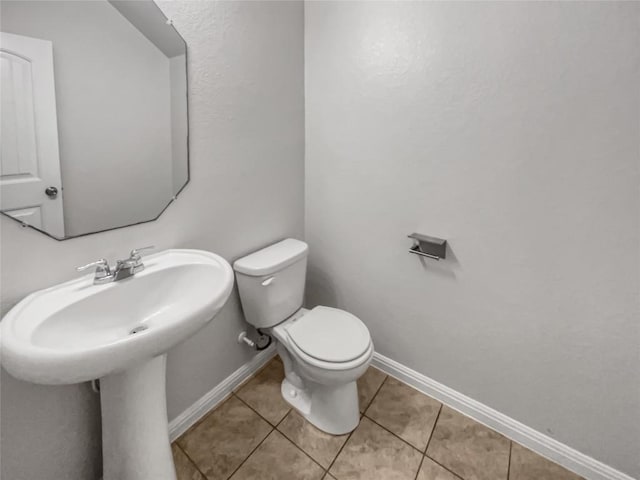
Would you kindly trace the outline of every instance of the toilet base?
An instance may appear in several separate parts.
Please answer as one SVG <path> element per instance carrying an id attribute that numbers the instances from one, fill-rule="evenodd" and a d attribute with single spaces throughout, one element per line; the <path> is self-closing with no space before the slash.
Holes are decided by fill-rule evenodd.
<path id="1" fill-rule="evenodd" d="M 355 381 L 343 385 L 331 386 L 305 382 L 309 385 L 305 388 L 297 387 L 285 378 L 281 385 L 281 391 L 284 399 L 315 427 L 327 433 L 334 435 L 341 435 L 351 432 L 358 426 L 360 418 L 358 400 L 357 385 Z"/>

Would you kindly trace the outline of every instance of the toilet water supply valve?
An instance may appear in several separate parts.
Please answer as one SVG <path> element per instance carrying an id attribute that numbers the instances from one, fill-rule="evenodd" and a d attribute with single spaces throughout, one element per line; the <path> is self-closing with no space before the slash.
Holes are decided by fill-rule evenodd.
<path id="1" fill-rule="evenodd" d="M 259 336 L 256 341 L 251 340 L 248 336 L 246 331 L 241 331 L 237 339 L 238 343 L 244 343 L 255 350 L 260 351 L 266 349 L 272 342 L 272 338 L 267 334 L 265 334 L 258 329 Z"/>

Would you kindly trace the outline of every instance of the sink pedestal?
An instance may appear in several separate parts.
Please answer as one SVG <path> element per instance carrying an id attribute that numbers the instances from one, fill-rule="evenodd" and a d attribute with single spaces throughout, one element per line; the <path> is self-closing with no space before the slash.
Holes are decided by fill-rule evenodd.
<path id="1" fill-rule="evenodd" d="M 142 364 L 135 365 L 123 372 L 115 373 L 100 379 L 100 387 L 102 418 L 103 480 L 177 480 L 169 438 L 166 402 L 166 354 L 154 358 Z"/>

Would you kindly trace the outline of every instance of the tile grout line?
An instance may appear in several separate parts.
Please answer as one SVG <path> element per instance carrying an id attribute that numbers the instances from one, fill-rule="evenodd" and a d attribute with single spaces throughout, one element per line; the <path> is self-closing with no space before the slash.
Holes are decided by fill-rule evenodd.
<path id="1" fill-rule="evenodd" d="M 269 436 L 275 431 L 280 434 L 296 448 L 300 451 L 314 463 L 320 467 L 324 473 L 323 478 L 328 474 L 331 467 L 351 436 L 352 432 L 350 432 L 347 438 L 331 463 L 326 469 L 321 465 L 299 446 L 278 428 L 288 415 L 292 412 L 293 408 L 289 408 L 287 412 L 275 425 L 273 424 L 238 395 L 237 395 L 244 387 L 273 361 L 273 359 L 264 366 L 244 383 L 242 386 L 236 390 L 231 392 L 230 397 L 234 396 L 250 409 L 262 419 L 267 422 L 272 429 L 262 441 L 249 454 L 238 467 L 234 470 L 229 478 L 233 476 Z M 368 404 L 370 405 L 377 394 L 388 377 L 385 373 L 385 378 Z"/>
<path id="2" fill-rule="evenodd" d="M 408 446 L 422 455 L 424 455 L 424 452 L 423 452 L 402 438 L 398 435 L 376 421 L 372 419 L 366 415 L 364 415 L 366 418 L 377 426 L 381 428 Z"/>
<path id="3" fill-rule="evenodd" d="M 305 451 L 292 440 L 289 438 L 282 432 L 275 428 L 274 431 L 275 431 L 281 435 L 288 441 L 298 450 L 306 456 L 314 463 L 319 466 L 324 473 L 328 473 L 329 472 Z M 324 479 L 324 474 L 323 477 Z"/>
<path id="4" fill-rule="evenodd" d="M 276 427 L 276 431 L 282 435 L 288 440 L 297 448 L 300 450 L 307 456 L 315 463 L 319 465 L 325 473 L 329 473 L 327 469 L 317 461 L 299 445 L 283 431 L 278 428 L 284 421 L 293 411 L 293 408 L 283 418 Z M 309 422 L 303 417 L 302 417 L 305 422 Z"/>
<path id="5" fill-rule="evenodd" d="M 427 455 L 427 451 L 435 432 L 435 431 L 444 406 L 442 402 L 433 428 L 426 447 L 425 446 L 424 456 L 444 469 L 456 477 L 462 479 L 462 477 L 452 470 L 433 458 L 431 456 Z"/>
<path id="6" fill-rule="evenodd" d="M 299 446 L 289 438 L 282 432 L 278 428 L 293 409 L 289 408 L 287 412 L 275 425 L 261 415 L 261 414 L 235 394 L 234 394 L 241 402 L 249 408 L 255 413 L 262 419 L 267 422 L 272 429 L 262 442 L 275 431 L 283 436 L 287 440 L 294 445 L 294 447 L 302 452 L 306 456 L 316 464 L 325 472 L 328 471 Z M 243 463 L 255 452 L 255 448 L 243 462 Z M 232 473 L 235 474 L 237 470 Z M 239 469 L 242 465 L 237 468 Z"/>
<path id="7" fill-rule="evenodd" d="M 236 473 L 247 461 L 260 446 L 268 439 L 275 429 L 276 428 L 272 427 L 270 423 L 271 429 L 271 430 L 258 444 L 245 458 L 235 470 L 228 476 L 225 478 L 228 480 L 233 477 Z"/>
<path id="8" fill-rule="evenodd" d="M 177 442 L 174 442 L 177 448 L 181 451 L 194 467 L 201 475 L 204 480 L 207 480 L 208 477 L 202 471 L 199 466 L 188 454 Z"/>
<path id="9" fill-rule="evenodd" d="M 508 480 L 510 479 L 511 463 L 512 453 L 513 445 L 513 441 L 511 440 L 510 439 L 509 456 L 508 462 L 507 475 L 506 480 Z"/>
<path id="10" fill-rule="evenodd" d="M 252 410 L 271 425 L 269 421 L 267 420 L 239 397 L 236 393 L 243 389 L 247 384 L 255 378 L 273 362 L 276 357 L 270 359 L 255 372 L 245 379 L 242 383 L 232 390 L 213 408 L 208 411 L 199 419 L 177 438 L 172 442 L 177 444 L 180 439 L 185 437 L 188 433 L 196 428 L 201 424 L 212 414 L 220 408 L 233 397 L 235 397 Z"/>
<path id="11" fill-rule="evenodd" d="M 278 356 L 275 356 L 264 365 L 261 369 L 256 372 L 250 377 L 239 387 L 235 390 L 231 392 L 231 395 L 236 397 L 238 399 L 272 427 L 277 428 L 284 419 L 291 412 L 292 408 L 291 406 L 280 420 L 274 424 L 242 398 L 237 394 L 242 390 L 254 379 L 271 364 L 277 361 Z"/>
<path id="12" fill-rule="evenodd" d="M 529 450 L 536 456 L 578 477 L 576 480 L 587 480 L 592 475 L 601 480 L 634 480 L 626 474 L 571 447 L 510 417 L 431 378 L 376 352 L 374 368 L 385 372 L 390 371 L 387 375 L 428 397 L 441 402 L 440 398 L 445 398 L 443 405 L 510 442 L 507 473 L 503 480 L 511 480 L 512 451 L 514 443 Z M 434 460 L 458 478 L 464 479 Z M 434 458 L 424 454 L 432 460 Z"/>
<path id="13" fill-rule="evenodd" d="M 365 415 L 364 413 L 373 402 L 378 393 L 382 387 L 382 386 L 386 381 L 389 376 L 385 374 L 385 377 L 376 391 L 371 400 L 363 410 L 362 415 L 355 430 L 350 431 L 347 438 L 340 448 L 331 462 L 328 468 L 326 469 L 327 475 L 331 475 L 330 470 L 333 466 L 343 450 L 348 443 L 353 434 L 353 432 L 357 429 L 360 424 L 361 420 Z"/>
<path id="14" fill-rule="evenodd" d="M 290 407 L 286 414 L 281 418 L 275 426 L 274 428 L 275 428 L 279 431 L 278 427 L 282 424 L 285 419 L 290 415 L 293 410 L 294 409 Z M 282 433 L 281 431 L 280 433 Z"/>
<path id="15" fill-rule="evenodd" d="M 434 463 L 461 480 L 463 480 L 463 477 L 462 477 L 457 473 L 452 470 L 448 467 L 444 465 L 437 460 L 436 460 L 425 453 L 424 456 Z"/>
<path id="16" fill-rule="evenodd" d="M 329 471 L 335 463 L 340 454 L 350 439 L 355 429 L 349 433 L 347 438 L 338 451 L 330 464 L 326 469 L 278 428 L 286 418 L 294 409 L 290 407 L 287 412 L 277 423 L 273 424 L 237 394 L 242 388 L 232 391 L 224 401 L 209 412 L 186 432 L 180 438 L 184 437 L 187 433 L 205 420 L 210 415 L 225 403 L 234 397 L 268 424 L 271 429 L 268 433 L 253 450 L 249 453 L 241 463 L 231 474 L 227 479 L 231 478 L 246 462 L 275 430 L 291 443 L 314 463 L 322 469 L 326 476 L 331 475 Z M 422 454 L 422 456 L 418 470 L 416 474 L 416 480 L 425 457 L 429 459 L 458 478 L 462 478 L 454 472 L 426 454 L 426 452 L 431 441 L 443 407 L 441 402 L 438 413 L 424 451 L 417 448 L 387 428 L 371 418 L 365 413 L 374 402 L 382 388 L 390 376 L 385 373 L 385 377 L 377 389 L 361 415 L 405 444 Z M 197 471 L 207 479 L 208 477 L 202 472 L 197 464 L 178 443 L 178 438 L 174 442 L 196 468 Z M 256 377 L 259 372 L 258 371 L 244 383 L 243 388 L 251 380 Z M 509 464 L 511 459 L 511 443 L 510 447 Z M 272 360 L 259 371 L 264 370 Z"/>
<path id="17" fill-rule="evenodd" d="M 373 423 L 377 425 L 394 436 L 407 445 L 421 453 L 421 457 L 420 462 L 418 468 L 416 472 L 415 480 L 417 480 L 421 468 L 424 460 L 425 454 L 403 439 L 383 426 L 379 424 L 374 420 L 369 417 L 366 412 L 371 406 L 374 403 L 375 399 L 385 383 L 386 383 L 390 375 L 386 375 L 385 378 L 376 392 L 373 397 L 369 404 L 363 413 L 363 417 L 365 417 Z M 425 452 L 430 440 L 436 425 L 440 412 L 442 408 L 442 404 L 440 404 L 440 408 L 429 439 L 425 448 Z"/>
<path id="18" fill-rule="evenodd" d="M 377 396 L 388 379 L 389 379 L 389 375 L 385 374 L 385 377 L 378 388 L 370 401 L 367 406 L 362 412 L 362 416 L 365 417 L 373 423 L 383 429 L 397 438 L 407 445 L 419 452 L 424 453 L 409 443 L 374 420 L 369 417 L 366 412 L 373 404 Z M 435 423 L 434 426 L 435 429 Z"/>
<path id="19" fill-rule="evenodd" d="M 360 424 L 360 419 L 356 428 L 349 433 L 347 438 L 340 448 L 331 462 L 325 471 L 326 475 L 330 475 L 330 469 L 332 468 L 340 454 L 349 441 L 353 433 L 358 427 Z M 372 398 L 362 412 L 362 416 L 365 416 L 364 412 L 372 403 L 389 376 L 385 374 L 385 378 L 377 389 Z"/>
<path id="20" fill-rule="evenodd" d="M 220 408 L 230 400 L 232 396 L 234 396 L 233 392 L 230 392 L 227 396 L 222 399 L 216 406 L 208 411 L 199 419 L 171 443 L 175 443 L 179 445 L 178 442 L 186 436 L 200 425 L 212 414 Z"/>
<path id="21" fill-rule="evenodd" d="M 231 392 L 227 398 L 218 406 L 209 412 L 195 425 L 190 430 L 198 425 L 232 397 L 236 398 L 244 405 L 266 422 L 271 428 L 269 432 L 249 454 L 245 458 L 227 479 L 233 477 L 236 473 L 266 440 L 275 431 L 279 433 L 297 449 L 299 450 L 315 464 L 319 466 L 326 475 L 330 475 L 329 471 L 333 466 L 346 445 L 349 441 L 354 431 L 350 432 L 347 438 L 340 448 L 332 461 L 326 469 L 321 465 L 278 428 L 293 409 L 289 408 L 287 412 L 278 422 L 274 424 L 267 419 L 238 395 L 237 394 L 242 388 L 248 384 L 250 380 L 256 377 L 259 372 L 256 372 L 256 374 L 249 378 L 242 387 Z M 402 442 L 423 455 L 416 475 L 416 479 L 419 474 L 425 455 L 439 465 L 459 478 L 458 475 L 431 458 L 426 453 L 436 427 L 442 408 L 442 402 L 435 421 L 426 446 L 424 452 L 415 447 L 388 429 L 371 418 L 365 413 L 371 406 L 374 402 L 382 388 L 390 376 L 385 374 L 385 377 L 362 412 L 362 416 L 400 440 Z M 200 474 L 207 478 L 195 462 L 178 443 L 176 438 L 175 443 L 195 467 Z M 180 438 L 184 437 L 187 433 L 186 431 Z M 260 371 L 266 368 L 269 362 Z"/>
<path id="22" fill-rule="evenodd" d="M 340 448 L 332 461 L 326 471 L 327 474 L 330 474 L 330 469 L 332 468 L 340 454 L 343 450 L 346 445 L 349 441 L 353 433 L 353 431 L 349 433 L 347 438 L 343 444 Z"/>
<path id="23" fill-rule="evenodd" d="M 271 434 L 276 428 L 267 420 L 233 392 L 219 405 L 204 416 L 207 417 L 215 412 L 233 397 L 240 401 L 244 405 L 266 422 L 271 429 L 269 432 L 259 443 L 243 460 L 237 468 L 233 470 L 231 474 L 227 477 L 227 480 L 231 478 L 242 466 L 249 458 L 262 444 Z M 174 443 L 184 452 L 187 457 L 195 466 L 199 473 L 201 473 L 205 479 L 209 478 L 200 469 L 198 465 L 179 444 L 177 438 Z M 184 437 L 191 428 L 180 437 L 180 438 Z M 202 422 L 200 420 L 194 427 Z"/>
<path id="24" fill-rule="evenodd" d="M 329 466 L 326 470 L 327 474 L 331 475 L 330 474 L 330 470 L 333 466 L 343 450 L 348 443 L 353 434 L 353 432 L 357 429 L 360 424 L 362 417 L 366 415 L 364 413 L 369 406 L 373 403 L 373 401 L 382 387 L 382 386 L 386 381 L 389 376 L 385 374 L 385 377 L 377 389 L 372 398 L 362 412 L 357 412 L 362 415 L 359 420 L 358 425 L 355 429 L 350 432 L 349 433 L 347 438 L 338 451 L 334 458 L 331 462 Z"/>
<path id="25" fill-rule="evenodd" d="M 424 453 L 421 457 L 421 460 L 417 470 L 416 475 L 415 474 L 414 480 L 417 480 L 419 475 L 424 461 L 425 456 Z"/>
<path id="26" fill-rule="evenodd" d="M 245 387 L 275 360 L 271 359 L 241 385 L 230 392 L 226 398 L 213 409 L 208 412 L 177 439 L 172 442 L 184 455 L 204 480 L 208 478 L 203 472 L 200 467 L 189 455 L 183 447 L 179 444 L 179 440 L 184 438 L 190 432 L 201 424 L 213 413 L 234 397 L 269 425 L 270 430 L 267 434 L 249 454 L 245 457 L 237 468 L 228 476 L 227 480 L 233 477 L 248 460 L 275 431 L 281 435 L 298 450 L 300 451 L 315 464 L 319 466 L 324 473 L 321 479 L 330 478 L 330 470 L 334 465 L 351 438 L 354 432 L 360 424 L 354 430 L 350 432 L 331 462 L 327 468 L 322 465 L 283 432 L 278 429 L 284 421 L 294 410 L 291 406 L 279 421 L 272 423 L 238 395 Z M 463 480 L 459 475 L 428 455 L 427 451 L 433 439 L 444 405 L 441 401 L 440 407 L 425 447 L 422 451 L 370 417 L 366 413 L 374 403 L 381 390 L 391 376 L 386 373 L 384 378 L 361 414 L 361 419 L 364 417 L 408 446 L 422 454 L 420 462 L 414 480 L 417 480 L 426 457 L 433 462 L 457 478 Z M 509 453 L 506 480 L 510 480 L 513 441 L 509 439 Z"/>
<path id="27" fill-rule="evenodd" d="M 374 420 L 369 417 L 364 415 L 367 419 L 393 436 L 414 450 L 421 454 L 422 459 L 420 465 L 421 466 L 425 457 L 432 461 L 456 477 L 462 479 L 459 475 L 440 463 L 429 456 L 424 452 L 423 452 L 400 437 L 396 434 Z M 435 424 L 434 427 L 435 430 Z"/>
<path id="28" fill-rule="evenodd" d="M 196 428 L 202 423 L 211 415 L 219 409 L 233 397 L 236 397 L 241 403 L 249 408 L 256 414 L 262 418 L 259 414 L 232 392 L 218 405 L 209 411 L 186 431 L 172 442 L 179 448 L 194 466 L 196 469 L 202 476 L 205 480 L 209 478 L 204 473 L 200 468 L 200 466 L 186 451 L 179 442 L 180 439 L 185 437 L 190 432 Z M 253 449 L 246 458 L 241 462 L 243 463 L 250 457 L 253 452 Z M 262 439 L 261 443 L 272 433 L 270 432 Z M 235 474 L 235 469 L 234 471 L 231 475 Z M 271 425 L 268 421 L 269 426 L 271 427 Z M 267 420 L 263 418 L 263 420 Z"/>
<path id="29" fill-rule="evenodd" d="M 235 396 L 235 397 L 256 414 L 263 420 L 268 423 L 270 427 L 276 428 L 289 413 L 291 411 L 291 407 L 284 416 L 275 425 L 261 414 L 254 408 L 240 397 L 235 394 L 232 395 Z"/>
<path id="30" fill-rule="evenodd" d="M 440 407 L 437 414 L 435 421 L 428 440 L 423 453 L 426 455 L 427 450 L 430 443 L 432 439 L 439 419 L 443 408 L 443 404 L 441 403 L 440 402 Z"/>
<path id="31" fill-rule="evenodd" d="M 398 435 L 376 421 L 369 417 L 365 414 L 364 416 L 373 423 L 392 435 L 402 442 L 407 445 L 421 454 L 423 458 L 426 457 L 444 469 L 458 478 L 463 479 L 459 475 L 425 453 L 433 435 L 434 430 L 440 415 L 442 408 L 442 403 L 441 407 L 437 417 L 431 435 L 424 452 L 412 445 Z M 422 465 L 423 459 L 420 464 Z"/>
<path id="32" fill-rule="evenodd" d="M 231 394 L 235 394 L 239 392 L 245 388 L 250 382 L 256 378 L 273 363 L 277 361 L 278 355 L 275 356 L 268 360 L 258 370 L 254 372 L 248 377 L 244 380 L 231 391 Z"/>
<path id="33" fill-rule="evenodd" d="M 370 401 L 369 401 L 367 405 L 362 411 L 362 415 L 364 416 L 366 411 L 369 409 L 374 402 L 377 396 L 389 377 L 389 375 L 385 374 L 385 377 L 378 388 L 376 390 Z"/>
<path id="34" fill-rule="evenodd" d="M 429 459 L 431 461 L 439 466 L 443 469 L 451 474 L 455 477 L 461 480 L 465 480 L 460 475 L 444 465 L 431 457 L 425 454 L 424 457 Z"/>
<path id="35" fill-rule="evenodd" d="M 424 451 L 414 480 L 417 480 L 420 474 L 420 472 L 426 456 L 426 452 L 436 427 L 440 414 L 442 410 L 442 403 L 440 403 L 440 406 L 435 420 L 427 442 Z"/>
<path id="36" fill-rule="evenodd" d="M 243 460 L 240 464 L 227 478 L 227 480 L 231 478 L 246 462 L 251 456 L 264 442 L 273 432 L 276 428 L 265 418 L 261 415 L 252 407 L 248 404 L 240 397 L 234 392 L 230 395 L 237 399 L 254 413 L 261 419 L 266 422 L 271 429 L 269 432 L 258 444 Z"/>
<path id="37" fill-rule="evenodd" d="M 232 390 L 227 397 L 220 404 L 210 411 L 205 414 L 197 423 L 193 425 L 178 438 L 182 438 L 190 431 L 205 420 L 208 416 L 212 414 L 233 397 L 234 397 L 268 424 L 271 429 L 269 432 L 259 443 L 243 460 L 240 464 L 227 478 L 227 480 L 231 478 L 247 461 L 274 431 L 280 434 L 298 450 L 311 460 L 312 462 L 320 467 L 323 473 L 323 479 L 329 472 L 306 452 L 277 428 L 292 411 L 291 406 L 289 409 L 276 424 L 273 424 L 255 409 L 241 398 L 237 393 L 241 390 L 260 373 L 268 367 L 274 360 L 272 359 L 250 377 L 240 386 L 236 389 Z M 198 472 L 202 475 L 205 480 L 208 478 L 200 469 L 198 465 L 187 453 L 180 445 L 177 438 L 173 443 L 179 448 Z M 342 446 L 340 452 L 350 437 L 352 432 L 350 432 L 349 436 Z M 373 398 L 377 395 L 381 384 Z M 382 383 L 386 382 L 387 375 Z"/>
<path id="38" fill-rule="evenodd" d="M 463 477 L 427 454 L 428 447 L 432 439 L 438 422 L 442 411 L 445 405 L 445 404 L 441 403 L 441 406 L 432 431 L 428 442 L 424 452 L 424 456 L 438 465 L 459 479 L 463 480 Z M 509 461 L 509 465 L 511 458 L 511 445 L 512 443 L 510 439 Z M 507 472 L 507 476 L 505 480 L 509 480 L 509 475 Z"/>
<path id="39" fill-rule="evenodd" d="M 234 470 L 229 478 L 234 475 L 237 470 L 242 466 L 251 455 L 271 433 L 275 427 L 267 420 L 239 397 L 235 393 L 243 388 L 270 364 L 273 360 L 273 359 L 265 363 L 257 372 L 255 372 L 240 385 L 229 393 L 216 407 L 205 413 L 198 421 L 172 442 L 186 457 L 194 467 L 201 475 L 206 480 L 208 478 L 200 468 L 198 464 L 187 452 L 180 444 L 179 441 L 205 421 L 208 417 L 218 410 L 232 398 L 234 397 L 250 409 L 262 419 L 266 421 L 271 428 L 271 431 L 262 440 L 255 449 L 251 451 L 236 470 Z"/>

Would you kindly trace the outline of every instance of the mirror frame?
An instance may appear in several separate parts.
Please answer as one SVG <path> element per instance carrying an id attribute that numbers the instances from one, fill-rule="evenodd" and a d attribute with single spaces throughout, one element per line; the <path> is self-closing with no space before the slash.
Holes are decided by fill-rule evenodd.
<path id="1" fill-rule="evenodd" d="M 59 241 L 63 241 L 67 240 L 105 232 L 153 222 L 159 219 L 162 215 L 172 204 L 189 184 L 191 178 L 190 147 L 190 140 L 189 97 L 189 71 L 188 64 L 189 55 L 187 42 L 175 27 L 171 18 L 168 18 L 162 10 L 154 0 L 149 0 L 164 18 L 166 24 L 172 28 L 185 45 L 185 68 L 186 86 L 185 90 L 186 110 L 187 142 L 187 177 L 185 182 L 182 186 L 169 200 L 156 217 L 136 222 L 113 227 L 70 236 L 66 236 L 62 238 L 57 237 L 43 230 L 28 224 L 2 211 L 0 213 L 4 216 L 19 224 L 24 228 L 29 228 L 41 233 L 52 239 Z M 64 180 L 61 187 L 64 191 Z"/>

